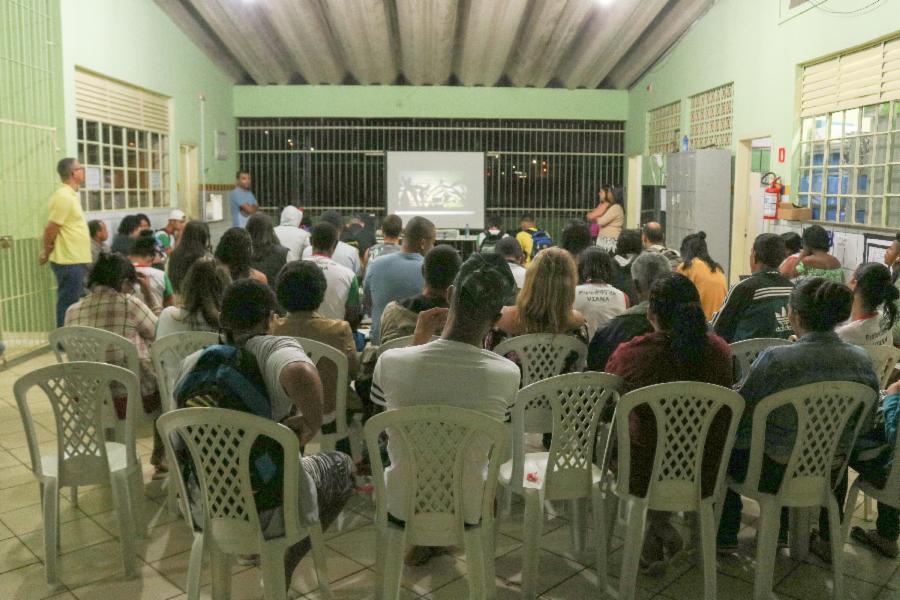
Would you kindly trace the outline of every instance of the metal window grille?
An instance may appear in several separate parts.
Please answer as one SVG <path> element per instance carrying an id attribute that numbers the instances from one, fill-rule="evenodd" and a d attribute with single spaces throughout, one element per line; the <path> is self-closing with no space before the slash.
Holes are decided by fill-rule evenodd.
<path id="1" fill-rule="evenodd" d="M 648 154 L 664 154 L 678 151 L 679 144 L 681 113 L 681 102 L 677 101 L 651 110 L 647 112 L 647 144 Z"/>
<path id="2" fill-rule="evenodd" d="M 504 227 L 514 228 L 523 212 L 534 213 L 541 227 L 557 233 L 568 220 L 581 217 L 595 205 L 595 187 L 604 183 L 622 186 L 624 155 L 624 121 L 597 121 L 454 119 L 284 118 L 246 118 L 238 120 L 238 155 L 241 168 L 252 172 L 254 190 L 262 205 L 277 208 L 292 204 L 318 213 L 328 209 L 386 215 L 386 151 L 477 151 L 486 153 L 485 186 L 486 212 L 503 218 Z"/>
<path id="3" fill-rule="evenodd" d="M 690 149 L 719 148 L 730 149 L 732 144 L 733 114 L 733 84 L 729 83 L 690 97 Z"/>

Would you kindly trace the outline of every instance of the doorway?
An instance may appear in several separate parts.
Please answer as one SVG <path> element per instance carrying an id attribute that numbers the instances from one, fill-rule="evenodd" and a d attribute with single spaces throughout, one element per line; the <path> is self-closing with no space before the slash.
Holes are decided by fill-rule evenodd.
<path id="1" fill-rule="evenodd" d="M 769 170 L 768 161 L 771 154 L 772 140 L 767 135 L 739 140 L 736 151 L 735 164 L 734 195 L 732 217 L 732 237 L 730 283 L 737 283 L 740 276 L 749 274 L 749 263 L 750 253 L 755 238 L 766 230 L 763 218 L 763 211 L 761 178 L 764 172 Z M 761 157 L 765 157 L 766 165 L 762 164 Z"/>
<path id="2" fill-rule="evenodd" d="M 191 220 L 200 218 L 199 193 L 198 185 L 199 179 L 198 167 L 199 163 L 197 145 L 181 144 L 179 152 L 179 173 L 178 194 L 179 206 Z"/>
<path id="3" fill-rule="evenodd" d="M 627 174 L 625 214 L 626 214 L 626 228 L 637 228 L 640 223 L 640 217 L 642 198 L 642 182 L 643 156 L 639 154 L 627 157 Z"/>

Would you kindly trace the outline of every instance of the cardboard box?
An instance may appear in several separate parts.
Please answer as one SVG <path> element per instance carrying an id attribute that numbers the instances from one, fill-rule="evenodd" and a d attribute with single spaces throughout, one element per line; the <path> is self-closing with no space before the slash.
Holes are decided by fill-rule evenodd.
<path id="1" fill-rule="evenodd" d="M 797 208 L 790 204 L 782 204 L 779 208 L 779 218 L 783 220 L 798 221 L 812 220 L 812 208 Z"/>

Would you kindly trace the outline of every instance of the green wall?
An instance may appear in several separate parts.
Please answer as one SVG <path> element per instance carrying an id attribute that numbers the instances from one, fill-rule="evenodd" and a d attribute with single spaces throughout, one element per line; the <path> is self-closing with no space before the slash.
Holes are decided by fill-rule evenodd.
<path id="1" fill-rule="evenodd" d="M 65 116 L 65 154 L 76 155 L 74 80 L 75 67 L 81 68 L 171 97 L 170 114 L 172 121 L 170 140 L 170 198 L 174 205 L 179 200 L 176 191 L 179 163 L 179 143 L 200 145 L 200 93 L 206 97 L 205 148 L 206 182 L 211 183 L 230 183 L 233 179 L 235 160 L 235 131 L 232 107 L 231 80 L 206 57 L 152 0 L 62 0 L 61 5 L 63 40 L 63 81 Z M 223 161 L 215 161 L 213 153 L 213 132 L 217 129 L 227 131 L 229 135 L 229 158 Z"/>
<path id="2" fill-rule="evenodd" d="M 459 87 L 441 86 L 234 86 L 234 116 L 239 117 L 381 117 L 566 119 L 626 120 L 628 114 L 628 95 L 626 91 L 569 90 L 559 89 Z"/>
<path id="3" fill-rule="evenodd" d="M 646 153 L 645 128 L 647 110 L 681 99 L 682 135 L 689 131 L 689 96 L 734 81 L 733 142 L 747 138 L 772 136 L 773 148 L 786 147 L 788 159 L 781 165 L 773 155 L 772 168 L 790 182 L 790 161 L 797 138 L 796 95 L 799 64 L 842 51 L 892 33 L 900 28 L 900 0 L 885 0 L 873 10 L 859 15 L 834 15 L 812 7 L 782 16 L 784 0 L 719 0 L 663 59 L 631 88 L 629 95 L 629 118 L 626 128 L 626 150 L 630 155 Z M 830 0 L 824 8 L 833 11 L 849 11 L 864 5 L 860 0 Z M 645 160 L 644 183 L 651 183 L 647 167 L 650 161 Z"/>

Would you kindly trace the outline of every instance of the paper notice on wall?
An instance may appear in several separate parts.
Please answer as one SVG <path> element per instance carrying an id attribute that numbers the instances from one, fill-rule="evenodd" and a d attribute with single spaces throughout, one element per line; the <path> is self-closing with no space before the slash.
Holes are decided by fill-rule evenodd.
<path id="1" fill-rule="evenodd" d="M 100 189 L 101 185 L 101 169 L 98 167 L 85 167 L 85 180 L 84 187 L 87 189 Z"/>
<path id="2" fill-rule="evenodd" d="M 853 269 L 864 261 L 865 247 L 864 238 L 862 234 L 850 233 L 834 232 L 832 253 L 840 262 L 844 268 Z"/>
<path id="3" fill-rule="evenodd" d="M 150 171 L 150 186 L 151 190 L 157 190 L 161 189 L 161 182 L 162 180 L 160 171 Z"/>
<path id="4" fill-rule="evenodd" d="M 891 236 L 887 236 L 876 234 L 867 234 L 865 237 L 865 262 L 885 263 L 885 254 L 892 244 L 895 239 Z"/>

